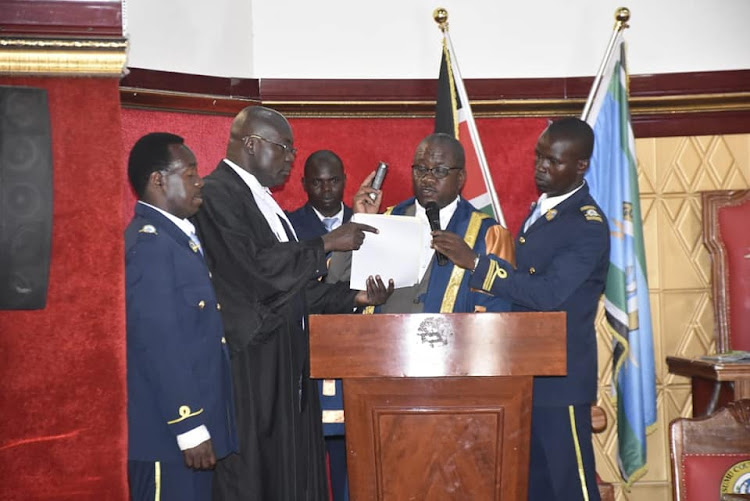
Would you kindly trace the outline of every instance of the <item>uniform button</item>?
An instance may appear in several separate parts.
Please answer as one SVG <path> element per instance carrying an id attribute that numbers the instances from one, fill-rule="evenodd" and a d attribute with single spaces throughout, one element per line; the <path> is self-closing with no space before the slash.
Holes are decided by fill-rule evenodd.
<path id="1" fill-rule="evenodd" d="M 226 344 L 226 340 L 225 337 L 222 337 L 221 339 L 221 343 L 224 344 Z"/>
<path id="2" fill-rule="evenodd" d="M 203 300 L 201 300 L 198 304 L 199 309 L 204 309 L 205 305 L 205 301 Z"/>
<path id="3" fill-rule="evenodd" d="M 212 274 L 209 270 L 208 274 L 209 278 L 212 278 Z"/>
<path id="4" fill-rule="evenodd" d="M 534 275 L 536 271 L 534 267 L 530 267 L 529 270 L 529 274 Z"/>
<path id="5" fill-rule="evenodd" d="M 220 303 L 217 302 L 216 307 L 216 309 L 220 311 L 221 310 L 221 306 Z"/>
<path id="6" fill-rule="evenodd" d="M 524 244 L 526 241 L 526 239 L 522 236 L 520 237 L 519 238 L 519 242 L 520 244 Z"/>

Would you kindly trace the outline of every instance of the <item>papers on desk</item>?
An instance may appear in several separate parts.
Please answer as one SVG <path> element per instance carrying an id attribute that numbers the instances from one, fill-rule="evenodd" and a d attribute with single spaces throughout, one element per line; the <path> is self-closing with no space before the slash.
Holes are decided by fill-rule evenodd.
<path id="1" fill-rule="evenodd" d="M 731 363 L 734 362 L 744 362 L 742 363 L 750 362 L 750 352 L 746 351 L 736 350 L 710 355 L 706 355 L 699 357 L 703 360 L 711 362 Z"/>
<path id="2" fill-rule="evenodd" d="M 416 217 L 367 214 L 358 213 L 352 217 L 352 221 L 369 225 L 378 228 L 379 234 L 366 233 L 364 242 L 360 249 L 352 252 L 350 288 L 357 290 L 366 290 L 366 277 L 379 275 L 387 286 L 388 279 L 393 279 L 396 288 L 413 286 L 420 281 L 420 266 L 425 250 L 425 235 L 429 236 L 429 227 Z"/>

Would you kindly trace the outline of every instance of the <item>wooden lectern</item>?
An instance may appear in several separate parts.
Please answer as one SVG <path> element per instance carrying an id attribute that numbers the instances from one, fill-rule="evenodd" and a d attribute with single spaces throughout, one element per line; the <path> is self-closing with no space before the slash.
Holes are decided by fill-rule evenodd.
<path id="1" fill-rule="evenodd" d="M 445 500 L 450 499 L 515 501 L 526 498 L 528 471 L 532 384 L 534 375 L 564 375 L 566 371 L 565 312 L 527 313 L 327 315 L 310 315 L 311 378 L 343 379 L 348 471 L 351 497 L 354 501 L 385 500 Z"/>

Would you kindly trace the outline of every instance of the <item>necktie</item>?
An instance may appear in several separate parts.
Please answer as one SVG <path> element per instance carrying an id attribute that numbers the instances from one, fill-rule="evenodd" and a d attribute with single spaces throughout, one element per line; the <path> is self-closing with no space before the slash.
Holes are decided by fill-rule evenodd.
<path id="1" fill-rule="evenodd" d="M 194 243 L 201 255 L 203 255 L 203 252 L 201 244 L 199 239 L 198 238 L 196 233 L 192 232 L 191 232 L 189 236 L 189 237 L 193 243 Z"/>
<path id="2" fill-rule="evenodd" d="M 331 232 L 334 228 L 338 221 L 338 217 L 333 217 L 329 218 L 324 218 L 322 221 L 324 225 L 326 228 L 327 232 Z"/>
<path id="3" fill-rule="evenodd" d="M 527 231 L 541 216 L 541 203 L 537 203 L 534 209 L 525 226 L 524 231 Z"/>

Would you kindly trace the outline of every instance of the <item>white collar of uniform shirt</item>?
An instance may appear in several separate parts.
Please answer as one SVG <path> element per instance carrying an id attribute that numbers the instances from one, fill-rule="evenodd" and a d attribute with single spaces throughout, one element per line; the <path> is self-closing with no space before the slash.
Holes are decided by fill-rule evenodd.
<path id="1" fill-rule="evenodd" d="M 432 239 L 430 233 L 431 231 L 424 207 L 423 207 L 415 199 L 415 215 L 423 224 L 424 233 L 423 240 L 423 248 L 420 261 L 419 276 L 421 281 L 426 271 L 430 265 L 435 251 L 430 246 Z M 452 202 L 439 211 L 441 229 L 445 229 L 456 211 L 459 200 L 459 196 Z"/>
<path id="2" fill-rule="evenodd" d="M 162 214 L 172 222 L 182 231 L 189 237 L 191 237 L 191 234 L 195 234 L 195 227 L 189 220 L 185 219 L 181 219 L 168 212 L 161 209 L 145 202 L 139 200 L 138 203 L 142 204 L 155 210 Z"/>
<path id="3" fill-rule="evenodd" d="M 280 242 L 287 242 L 289 239 L 282 223 L 278 218 L 283 218 L 296 240 L 296 233 L 292 225 L 283 211 L 273 197 L 270 191 L 267 187 L 262 186 L 255 176 L 243 169 L 233 162 L 225 158 L 224 162 L 234 170 L 251 190 L 258 206 L 266 220 L 270 228 Z"/>
<path id="4" fill-rule="evenodd" d="M 565 194 L 557 196 L 552 197 L 548 197 L 546 193 L 542 194 L 537 202 L 540 206 L 540 213 L 543 217 L 546 213 L 546 212 L 554 208 L 561 203 L 570 197 L 582 188 L 585 184 L 585 179 L 580 186 L 573 190 Z"/>
<path id="5" fill-rule="evenodd" d="M 337 218 L 337 221 L 332 230 L 337 228 L 343 224 L 344 210 L 344 206 L 342 201 L 340 211 L 330 218 Z M 317 217 L 318 217 L 322 223 L 324 218 L 329 218 L 319 212 L 316 208 L 311 206 L 313 209 Z"/>

